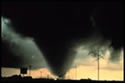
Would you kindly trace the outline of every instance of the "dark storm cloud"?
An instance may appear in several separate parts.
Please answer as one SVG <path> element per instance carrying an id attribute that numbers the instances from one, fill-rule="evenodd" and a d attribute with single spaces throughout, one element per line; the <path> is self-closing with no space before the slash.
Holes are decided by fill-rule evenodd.
<path id="1" fill-rule="evenodd" d="M 103 59 L 105 60 L 105 58 L 103 58 L 107 55 L 105 55 L 108 50 L 110 53 L 108 60 L 109 62 L 114 63 L 119 63 L 121 61 L 121 57 L 123 57 L 123 48 L 118 49 L 114 49 L 111 45 L 111 41 L 103 39 L 103 37 L 100 38 L 96 36 L 96 37 L 93 36 L 88 39 L 84 40 L 75 41 L 77 42 L 73 44 L 75 45 L 71 48 L 73 48 L 71 52 L 70 50 L 71 53 L 72 51 L 75 52 L 72 56 L 75 56 L 74 61 L 76 61 L 72 64 L 73 66 L 73 67 L 84 64 L 88 61 L 86 60 L 88 60 L 92 57 L 96 58 L 94 59 L 96 60 L 98 56 Z"/>
<path id="2" fill-rule="evenodd" d="M 3 6 L 3 14 L 11 17 L 18 26 L 16 29 L 26 35 L 31 36 L 36 40 L 38 45 L 45 54 L 45 57 L 51 68 L 53 73 L 57 75 L 64 75 L 68 69 L 70 69 L 71 65 L 72 65 L 74 60 L 77 55 L 76 48 L 84 49 L 84 46 L 88 51 L 82 53 L 86 53 L 84 55 L 80 54 L 79 59 L 83 57 L 84 58 L 90 56 L 96 57 L 97 56 L 93 54 L 89 55 L 87 54 L 91 51 L 101 50 L 101 54 L 105 53 L 105 49 L 109 48 L 120 47 L 117 49 L 121 48 L 122 42 L 123 41 L 122 34 L 123 32 L 121 24 L 122 22 L 120 18 L 122 17 L 121 10 L 121 9 L 117 3 L 87 3 L 52 3 L 46 4 L 48 3 L 42 3 L 42 5 L 38 3 L 19 3 L 8 3 L 4 5 Z M 23 48 L 22 46 L 25 46 L 25 44 L 29 44 L 29 40 L 34 46 L 34 40 L 28 38 L 21 37 L 21 39 L 17 37 L 16 38 L 14 33 L 13 35 L 18 42 L 18 39 L 22 45 L 22 41 L 27 43 L 23 44 L 19 49 L 15 49 L 18 51 L 18 50 Z M 114 55 L 110 58 L 116 61 L 118 61 L 119 56 L 118 55 Z M 12 36 L 6 34 L 6 38 L 12 38 Z M 95 36 L 91 36 L 95 33 L 100 33 Z M 18 45 L 14 47 L 18 48 Z M 91 27 L 89 24 L 90 21 Z M 14 42 L 15 45 L 15 40 L 13 40 Z M 115 54 L 115 51 L 112 52 Z M 31 47 L 27 47 L 25 48 L 29 48 Z M 28 50 L 26 50 L 26 54 Z M 11 57 L 14 58 L 15 60 L 15 57 Z"/>
<path id="3" fill-rule="evenodd" d="M 96 29 L 97 29 L 101 32 L 103 36 L 112 42 L 111 46 L 112 44 L 113 48 L 118 48 L 118 49 L 123 47 L 124 41 L 124 34 L 123 19 L 123 13 L 124 9 L 123 11 L 123 6 L 122 2 L 108 2 L 106 3 L 102 3 L 98 5 L 95 9 L 92 14 L 93 17 L 95 22 L 94 22 L 96 25 Z"/>
<path id="4" fill-rule="evenodd" d="M 33 70 L 34 68 L 47 67 L 47 64 L 45 58 L 43 57 L 43 53 L 41 52 L 37 46 L 38 45 L 34 42 L 33 38 L 25 37 L 22 36 L 18 33 L 14 31 L 12 26 L 9 26 L 12 24 L 10 20 L 6 18 L 2 17 L 1 21 L 2 23 L 2 34 L 1 32 L 2 36 L 3 48 L 4 48 L 2 52 L 8 52 L 8 54 L 6 53 L 1 53 L 3 54 L 2 57 L 3 55 L 2 59 L 3 63 L 2 61 L 3 66 L 10 65 L 13 67 L 27 67 L 32 66 Z M 13 59 L 9 58 L 12 60 L 8 60 L 11 62 L 9 62 L 5 59 L 9 59 L 7 58 L 12 57 L 16 59 Z M 6 49 L 5 47 L 4 45 L 6 45 Z M 8 64 L 3 64 L 6 63 Z M 7 51 L 8 50 L 10 51 Z M 14 60 L 16 61 L 13 61 Z M 11 64 L 12 63 L 14 64 Z"/>
<path id="5" fill-rule="evenodd" d="M 116 62 L 120 61 L 122 55 L 123 58 L 123 52 L 124 54 L 123 48 L 117 49 L 112 48 L 111 51 L 111 55 L 109 59 L 110 61 L 116 63 L 114 62 L 118 63 Z"/>

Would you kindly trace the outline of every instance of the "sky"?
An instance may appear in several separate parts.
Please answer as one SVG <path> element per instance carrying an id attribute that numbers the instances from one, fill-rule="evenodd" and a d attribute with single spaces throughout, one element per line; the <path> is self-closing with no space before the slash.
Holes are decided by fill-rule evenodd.
<path id="1" fill-rule="evenodd" d="M 106 59 L 100 59 L 100 80 L 116 80 L 116 81 L 118 80 L 123 81 L 124 79 L 124 68 L 123 57 L 122 55 L 121 59 L 119 63 L 114 63 L 108 62 L 109 55 L 109 51 L 107 51 L 105 58 Z M 84 64 L 80 64 L 77 66 L 69 69 L 66 74 L 65 77 L 65 79 L 78 79 L 76 80 L 83 79 L 87 79 L 89 78 L 93 80 L 97 80 L 97 60 L 96 62 L 95 58 L 91 57 L 92 58 L 88 58 L 90 59 L 86 61 L 89 61 L 84 63 Z M 58 77 L 54 75 L 46 68 L 42 68 L 35 70 L 31 70 L 31 72 L 30 70 L 31 74 L 29 74 L 29 69 L 27 74 L 25 75 L 27 76 L 32 76 L 34 78 L 51 78 L 55 79 Z M 12 68 L 2 67 L 1 71 L 2 77 L 6 77 L 14 75 L 19 75 L 20 73 L 20 69 Z M 85 59 L 84 59 L 80 62 L 83 63 L 84 60 L 85 62 Z"/>
<path id="2" fill-rule="evenodd" d="M 19 2 L 21 3 L 15 2 L 6 2 L 2 1 L 2 15 L 1 19 L 2 23 L 2 52 L 2 76 L 7 75 L 12 75 L 13 72 L 9 72 L 16 70 L 18 75 L 19 73 L 19 68 L 32 66 L 32 77 L 39 77 L 41 76 L 39 72 L 43 70 L 45 74 L 44 75 L 50 74 L 54 78 L 58 76 L 62 77 L 65 75 L 69 75 L 65 78 L 72 78 L 70 79 L 78 78 L 76 79 L 86 78 L 97 79 L 97 57 L 100 56 L 100 79 L 105 80 L 123 80 L 123 64 L 124 50 L 123 52 L 124 47 L 124 43 L 123 16 L 123 10 L 121 2 L 44 2 L 40 3 L 36 2 Z M 77 77 L 75 75 L 76 69 L 79 71 Z M 112 72 L 112 74 L 109 75 L 109 72 Z"/>

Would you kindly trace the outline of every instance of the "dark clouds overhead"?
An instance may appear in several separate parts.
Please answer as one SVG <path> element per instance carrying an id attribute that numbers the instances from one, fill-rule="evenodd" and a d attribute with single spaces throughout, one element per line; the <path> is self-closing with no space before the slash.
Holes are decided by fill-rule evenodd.
<path id="1" fill-rule="evenodd" d="M 40 2 L 42 3 L 32 2 L 28 3 L 27 1 L 26 3 L 20 2 L 21 3 L 15 2 L 3 2 L 2 7 L 2 15 L 8 17 L 12 20 L 15 31 L 25 36 L 27 36 L 33 38 L 42 52 L 43 52 L 44 56 L 53 70 L 55 74 L 61 74 L 66 72 L 70 67 L 70 66 L 66 67 L 65 62 L 68 62 L 69 66 L 72 63 L 74 56 L 68 52 L 72 46 L 71 46 L 74 41 L 81 40 L 85 40 L 92 35 L 96 33 L 96 34 L 100 33 L 104 40 L 108 40 L 111 42 L 111 46 L 116 49 L 123 47 L 123 18 L 122 20 L 123 15 L 123 11 L 122 4 L 119 2 L 68 2 L 51 2 L 53 3 L 47 2 Z M 92 15 L 93 21 L 91 21 L 90 19 Z M 95 26 L 91 26 L 94 21 Z M 71 60 L 70 61 L 70 62 L 67 61 Z"/>

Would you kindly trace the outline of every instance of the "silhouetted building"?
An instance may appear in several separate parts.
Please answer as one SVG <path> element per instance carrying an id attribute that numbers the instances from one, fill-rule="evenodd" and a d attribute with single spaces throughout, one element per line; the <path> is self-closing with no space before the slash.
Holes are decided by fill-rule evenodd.
<path id="1" fill-rule="evenodd" d="M 27 68 L 21 68 L 20 71 L 21 74 L 27 74 Z"/>

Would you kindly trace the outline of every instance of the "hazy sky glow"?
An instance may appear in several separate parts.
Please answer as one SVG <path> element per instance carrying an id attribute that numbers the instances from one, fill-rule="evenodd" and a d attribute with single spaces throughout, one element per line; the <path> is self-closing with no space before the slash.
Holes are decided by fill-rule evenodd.
<path id="1" fill-rule="evenodd" d="M 100 59 L 100 80 L 122 80 L 123 82 L 124 78 L 123 80 L 124 75 L 123 64 L 123 55 L 121 58 L 119 63 L 112 63 L 108 61 L 109 55 L 109 50 L 108 52 L 107 50 L 106 55 L 104 58 L 106 59 Z M 97 60 L 96 62 L 95 58 L 91 57 L 87 60 L 89 62 L 87 63 L 86 63 L 79 65 L 76 67 L 71 68 L 66 74 L 65 77 L 67 79 L 87 79 L 89 78 L 95 80 L 97 79 Z M 42 69 L 33 70 L 31 71 L 31 75 L 33 78 L 37 78 L 44 77 L 54 78 L 54 79 L 58 77 L 53 75 L 52 74 L 47 68 L 40 68 Z M 3 67 L 2 70 L 2 77 L 5 77 L 17 74 L 18 75 L 20 74 L 20 70 L 19 69 L 11 68 L 7 68 Z M 81 59 L 81 63 L 85 60 L 83 59 L 82 61 Z M 26 74 L 29 75 L 29 74 L 30 73 Z"/>

